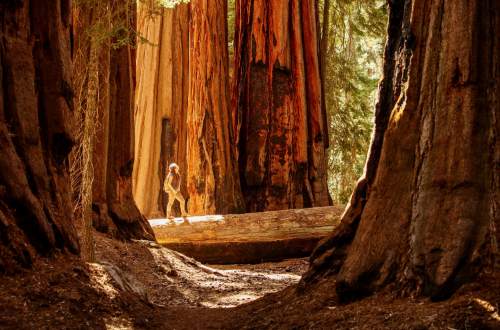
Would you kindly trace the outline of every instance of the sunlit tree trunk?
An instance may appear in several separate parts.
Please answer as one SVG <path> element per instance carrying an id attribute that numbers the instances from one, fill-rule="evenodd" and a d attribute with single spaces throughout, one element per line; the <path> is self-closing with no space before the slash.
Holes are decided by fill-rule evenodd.
<path id="1" fill-rule="evenodd" d="M 326 66 L 327 54 L 329 46 L 330 30 L 330 18 L 331 0 L 324 0 L 322 18 L 321 38 L 320 43 L 320 60 L 321 64 L 322 74 L 324 77 L 324 69 Z"/>
<path id="2" fill-rule="evenodd" d="M 226 23 L 227 15 L 227 3 L 223 0 L 191 0 L 190 46 L 190 77 L 187 122 L 188 139 L 187 160 L 187 179 L 189 198 L 189 212 L 195 214 L 240 212 L 243 208 L 243 204 L 238 177 L 233 134 L 231 128 L 229 105 L 227 29 Z"/>
<path id="3" fill-rule="evenodd" d="M 379 88 L 379 99 L 376 109 L 376 127 L 363 178 L 359 182 L 340 225 L 329 239 L 318 247 L 312 258 L 311 269 L 303 280 L 306 285 L 320 277 L 336 274 L 337 292 L 341 299 L 351 299 L 368 294 L 390 283 L 402 292 L 417 292 L 437 299 L 446 298 L 458 287 L 492 263 L 498 257 L 500 186 L 500 144 L 499 140 L 500 116 L 498 71 L 500 67 L 500 3 L 496 1 L 394 1 L 390 2 L 390 15 L 384 65 L 384 75 Z"/>
<path id="4" fill-rule="evenodd" d="M 74 143 L 72 114 L 73 108 L 73 91 L 71 85 L 71 47 L 70 36 L 71 14 L 70 1 L 39 0 L 35 1 L 0 1 L 0 133 L 0 272 L 13 271 L 17 265 L 29 266 L 36 254 L 49 255 L 57 249 L 79 253 L 79 245 L 73 222 L 68 160 L 68 155 Z"/>
<path id="5" fill-rule="evenodd" d="M 135 124 L 135 164 L 133 176 L 134 197 L 141 211 L 149 218 L 165 216 L 166 196 L 163 190 L 163 183 L 169 163 L 176 162 L 180 167 L 182 179 L 181 191 L 187 198 L 187 166 L 186 162 L 187 142 L 187 113 L 189 62 L 189 4 L 181 4 L 173 8 L 159 8 L 155 0 L 138 4 L 138 33 L 149 41 L 137 44 L 137 78 Z"/>
<path id="6" fill-rule="evenodd" d="M 327 184 L 325 149 L 328 139 L 321 88 L 317 15 L 316 1 L 288 1 L 238 0 L 236 7 L 235 63 L 235 78 L 233 88 L 233 126 L 237 133 L 240 179 L 248 211 L 257 211 L 330 205 Z"/>

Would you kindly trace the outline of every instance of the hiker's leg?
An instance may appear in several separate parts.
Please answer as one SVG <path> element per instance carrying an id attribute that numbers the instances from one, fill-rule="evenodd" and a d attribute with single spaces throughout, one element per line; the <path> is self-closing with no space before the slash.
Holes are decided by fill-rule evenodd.
<path id="1" fill-rule="evenodd" d="M 187 214 L 185 207 L 185 200 L 181 192 L 178 192 L 176 196 L 176 198 L 179 202 L 181 210 L 181 213 L 183 217 L 188 215 Z"/>
<path id="2" fill-rule="evenodd" d="M 170 193 L 168 195 L 168 201 L 167 205 L 166 214 L 167 218 L 171 218 L 172 216 L 171 211 L 173 204 L 175 200 L 176 199 L 174 194 Z"/>

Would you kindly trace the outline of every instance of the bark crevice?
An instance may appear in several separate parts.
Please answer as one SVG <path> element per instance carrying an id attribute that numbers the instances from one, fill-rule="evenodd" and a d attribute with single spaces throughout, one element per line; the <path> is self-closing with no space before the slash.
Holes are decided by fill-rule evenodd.
<path id="1" fill-rule="evenodd" d="M 388 37 L 384 58 L 384 76 L 379 87 L 379 100 L 376 107 L 375 128 L 364 176 L 360 181 L 343 216 L 342 223 L 324 243 L 318 246 L 311 258 L 311 267 L 303 279 L 300 287 L 305 288 L 324 276 L 336 275 L 337 294 L 341 300 L 355 299 L 384 287 L 389 283 L 395 283 L 397 290 L 404 294 L 419 293 L 437 300 L 446 299 L 463 283 L 470 280 L 487 261 L 481 251 L 495 249 L 493 241 L 489 241 L 498 222 L 493 210 L 497 204 L 491 198 L 498 195 L 498 184 L 493 184 L 499 166 L 490 161 L 498 147 L 496 121 L 499 109 L 495 99 L 487 98 L 498 92 L 498 53 L 488 52 L 494 42 L 491 32 L 500 32 L 499 19 L 485 19 L 499 14 L 499 5 L 496 1 L 449 2 L 438 0 L 423 2 L 405 0 L 390 2 Z M 479 146 L 490 145 L 488 152 L 480 151 Z M 487 86 L 493 81 L 493 85 L 490 93 Z"/>

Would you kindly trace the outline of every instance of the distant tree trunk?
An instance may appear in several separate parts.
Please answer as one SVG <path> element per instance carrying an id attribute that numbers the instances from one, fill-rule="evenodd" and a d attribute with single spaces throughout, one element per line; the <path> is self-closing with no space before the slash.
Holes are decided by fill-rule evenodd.
<path id="1" fill-rule="evenodd" d="M 72 114 L 73 106 L 73 91 L 71 87 L 71 49 L 70 34 L 71 14 L 70 1 L 39 0 L 35 1 L 1 1 L 0 7 L 0 125 L 0 272 L 13 271 L 17 265 L 30 266 L 36 254 L 48 255 L 57 249 L 79 253 L 79 245 L 73 222 L 68 160 L 68 155 L 74 143 Z"/>
<path id="2" fill-rule="evenodd" d="M 144 4 L 139 3 L 138 12 L 138 33 L 149 41 L 145 43 L 139 43 L 137 47 L 137 81 L 135 125 L 135 154 L 136 164 L 133 175 L 133 183 L 134 197 L 141 211 L 149 218 L 165 216 L 166 196 L 163 190 L 163 183 L 169 163 L 175 162 L 180 166 L 182 179 L 181 191 L 187 198 L 187 165 L 186 161 L 187 143 L 187 121 L 189 61 L 189 4 L 181 4 L 172 9 L 158 8 L 156 1 L 152 0 Z"/>
<path id="3" fill-rule="evenodd" d="M 331 0 L 324 0 L 323 14 L 323 18 L 321 31 L 320 50 L 320 56 L 321 68 L 322 76 L 324 76 L 324 69 L 326 65 L 327 54 L 329 46 L 330 28 L 330 16 Z"/>
<path id="4" fill-rule="evenodd" d="M 329 133 L 328 126 L 328 119 L 326 103 L 325 97 L 326 77 L 326 71 L 328 55 L 328 51 L 330 46 L 330 24 L 331 0 L 324 0 L 323 14 L 323 18 L 321 32 L 321 36 L 319 50 L 320 65 L 321 83 L 322 111 L 325 139 L 325 148 L 328 149 L 330 145 Z M 329 162 L 326 160 L 327 164 Z"/>
<path id="5" fill-rule="evenodd" d="M 227 14 L 227 2 L 223 0 L 192 0 L 190 4 L 192 17 L 190 35 L 190 82 L 187 119 L 188 139 L 187 159 L 188 171 L 189 212 L 195 214 L 240 212 L 243 208 L 243 202 L 239 183 L 229 108 L 227 28 L 226 24 Z"/>
<path id="6" fill-rule="evenodd" d="M 235 68 L 235 77 L 233 89 L 233 127 L 238 133 L 239 170 L 241 183 L 248 211 L 257 211 L 329 205 L 331 203 L 327 187 L 326 159 L 325 150 L 328 139 L 324 110 L 322 105 L 317 14 L 316 2 L 295 0 L 289 1 L 238 0 L 236 5 Z"/>
<path id="7" fill-rule="evenodd" d="M 498 74 L 500 67 L 500 3 L 494 0 L 456 1 L 401 1 L 389 1 L 390 15 L 384 65 L 384 76 L 379 88 L 379 101 L 376 108 L 376 126 L 364 176 L 359 182 L 341 223 L 330 238 L 317 248 L 312 258 L 311 268 L 302 281 L 306 285 L 321 277 L 336 273 L 337 292 L 341 299 L 350 299 L 368 294 L 390 283 L 403 292 L 416 292 L 438 299 L 446 298 L 457 288 L 498 257 L 500 186 L 500 107 L 498 100 L 500 89 Z"/>
<path id="8" fill-rule="evenodd" d="M 92 50 L 91 41 L 96 30 L 92 27 L 119 32 L 111 39 L 105 39 L 98 44 L 100 57 L 97 80 L 99 93 L 97 121 L 95 129 L 95 145 L 88 146 L 83 143 L 80 148 L 92 148 L 93 152 L 92 208 L 94 215 L 94 225 L 98 230 L 119 238 L 154 239 L 154 235 L 150 226 L 137 207 L 132 196 L 132 172 L 134 160 L 133 110 L 135 82 L 135 53 L 133 49 L 130 27 L 135 26 L 135 7 L 131 1 L 123 2 L 110 1 L 106 5 L 90 6 L 83 4 L 75 9 L 81 18 L 76 29 L 76 48 L 75 67 L 76 85 L 80 85 L 82 95 L 90 94 L 92 77 L 77 76 L 88 69 L 88 52 Z M 88 101 L 82 103 L 81 116 L 86 119 L 92 112 Z M 111 44 L 116 42 L 118 38 L 129 42 L 117 48 Z M 86 169 L 83 175 L 87 175 Z"/>

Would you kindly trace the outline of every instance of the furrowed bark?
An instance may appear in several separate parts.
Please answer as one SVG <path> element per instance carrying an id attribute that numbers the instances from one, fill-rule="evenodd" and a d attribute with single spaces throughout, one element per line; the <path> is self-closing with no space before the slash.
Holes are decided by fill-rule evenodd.
<path id="1" fill-rule="evenodd" d="M 232 104 L 233 110 L 233 127 L 237 133 L 240 179 L 248 211 L 257 211 L 330 205 L 331 201 L 327 190 L 325 150 L 328 138 L 322 101 L 317 23 L 317 5 L 309 1 L 279 1 L 239 0 L 236 4 L 235 69 Z"/>
<path id="2" fill-rule="evenodd" d="M 492 264 L 490 256 L 499 254 L 494 242 L 498 240 L 499 164 L 498 118 L 500 109 L 496 95 L 500 93 L 498 81 L 499 62 L 500 4 L 496 1 L 407 1 L 390 2 L 389 36 L 385 54 L 384 77 L 380 85 L 379 100 L 376 110 L 376 127 L 364 176 L 353 195 L 340 226 L 328 240 L 318 247 L 312 258 L 311 268 L 302 281 L 306 285 L 327 274 L 337 274 L 337 292 L 341 299 L 352 299 L 368 294 L 392 282 L 400 292 L 422 294 L 437 299 L 447 298 L 462 284 L 469 280 L 482 269 Z"/>
<path id="3" fill-rule="evenodd" d="M 74 143 L 72 114 L 73 108 L 73 90 L 71 86 L 71 50 L 70 33 L 71 15 L 69 1 L 40 1 L 12 1 L 0 3 L 0 116 L 0 272 L 14 272 L 18 266 L 30 266 L 36 254 L 49 255 L 58 250 L 79 253 L 79 243 L 73 223 L 68 157 Z"/>
<path id="4" fill-rule="evenodd" d="M 227 12 L 227 3 L 222 0 L 194 0 L 189 3 L 191 7 L 190 52 L 190 75 L 187 123 L 188 137 L 187 142 L 187 184 L 189 196 L 188 211 L 193 214 L 238 213 L 243 210 L 243 200 L 240 189 L 229 107 L 227 30 L 226 26 Z"/>

